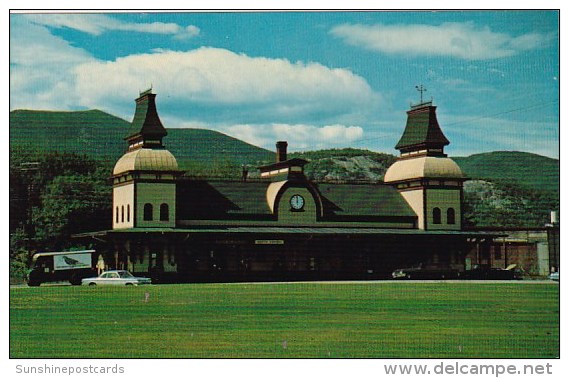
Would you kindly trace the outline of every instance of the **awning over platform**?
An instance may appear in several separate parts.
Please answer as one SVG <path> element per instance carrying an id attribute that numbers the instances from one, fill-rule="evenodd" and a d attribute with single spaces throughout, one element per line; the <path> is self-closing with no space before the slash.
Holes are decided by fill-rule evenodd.
<path id="1" fill-rule="evenodd" d="M 461 236 L 477 238 L 484 237 L 503 237 L 508 235 L 502 232 L 492 232 L 487 230 L 481 231 L 470 230 L 466 231 L 438 230 L 402 229 L 362 228 L 348 227 L 255 227 L 236 226 L 236 227 L 172 228 L 144 228 L 118 229 L 87 233 L 73 235 L 74 238 L 95 237 L 102 237 L 110 235 L 145 234 L 159 234 L 163 235 L 170 234 L 277 234 L 281 235 L 285 234 L 330 235 L 382 235 L 445 236 Z"/>

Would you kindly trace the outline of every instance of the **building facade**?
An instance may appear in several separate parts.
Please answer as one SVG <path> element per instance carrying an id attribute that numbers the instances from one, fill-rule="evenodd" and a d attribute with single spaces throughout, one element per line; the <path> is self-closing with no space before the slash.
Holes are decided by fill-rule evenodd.
<path id="1" fill-rule="evenodd" d="M 509 227 L 486 229 L 493 232 L 502 232 L 502 236 L 494 238 L 487 249 L 479 250 L 474 248 L 465 256 L 465 269 L 469 270 L 476 265 L 489 266 L 493 268 L 505 268 L 514 265 L 526 275 L 532 277 L 542 277 L 559 270 L 560 229 L 558 223 L 553 222 L 542 227 L 524 228 Z"/>
<path id="2" fill-rule="evenodd" d="M 386 171 L 384 183 L 313 183 L 303 173 L 307 160 L 287 158 L 287 142 L 277 141 L 275 163 L 260 167 L 260 180 L 230 180 L 196 179 L 179 170 L 176 159 L 162 142 L 168 135 L 158 116 L 154 94 L 150 90 L 142 93 L 136 101 L 135 114 L 126 138 L 127 149 L 113 169 L 113 229 L 78 236 L 83 242 L 100 250 L 109 267 L 128 269 L 137 275 L 150 275 L 158 281 L 225 281 L 343 279 L 386 279 L 394 269 L 422 264 L 464 270 L 466 256 L 473 249 L 487 251 L 497 233 L 489 231 L 466 231 L 462 229 L 463 183 L 466 179 L 457 164 L 443 152 L 448 142 L 436 119 L 436 107 L 430 102 L 414 105 L 407 113 L 407 122 L 397 146 L 401 157 Z"/>

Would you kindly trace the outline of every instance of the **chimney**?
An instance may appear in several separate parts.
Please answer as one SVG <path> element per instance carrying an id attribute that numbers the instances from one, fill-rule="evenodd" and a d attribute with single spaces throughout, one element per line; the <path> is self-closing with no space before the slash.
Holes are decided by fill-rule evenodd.
<path id="1" fill-rule="evenodd" d="M 276 144 L 276 162 L 282 162 L 287 160 L 287 149 L 288 143 L 285 141 L 278 141 Z"/>
<path id="2" fill-rule="evenodd" d="M 557 212 L 555 211 L 551 211 L 550 214 L 550 218 L 551 224 L 555 225 L 556 224 L 558 223 L 557 216 Z"/>

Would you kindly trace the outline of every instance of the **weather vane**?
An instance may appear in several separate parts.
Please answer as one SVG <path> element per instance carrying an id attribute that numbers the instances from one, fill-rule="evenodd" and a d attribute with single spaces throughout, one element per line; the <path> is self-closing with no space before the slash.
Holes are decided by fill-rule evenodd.
<path id="1" fill-rule="evenodd" d="M 423 93 L 427 91 L 427 89 L 421 84 L 415 87 L 420 93 L 420 102 L 422 105 L 423 101 Z"/>

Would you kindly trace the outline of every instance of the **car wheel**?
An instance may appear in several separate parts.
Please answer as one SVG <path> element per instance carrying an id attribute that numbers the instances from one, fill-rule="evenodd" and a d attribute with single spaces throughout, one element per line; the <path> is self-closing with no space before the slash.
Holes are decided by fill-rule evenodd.
<path id="1" fill-rule="evenodd" d="M 96 286 L 96 283 L 95 282 L 91 282 L 90 284 L 89 282 L 89 286 Z"/>

